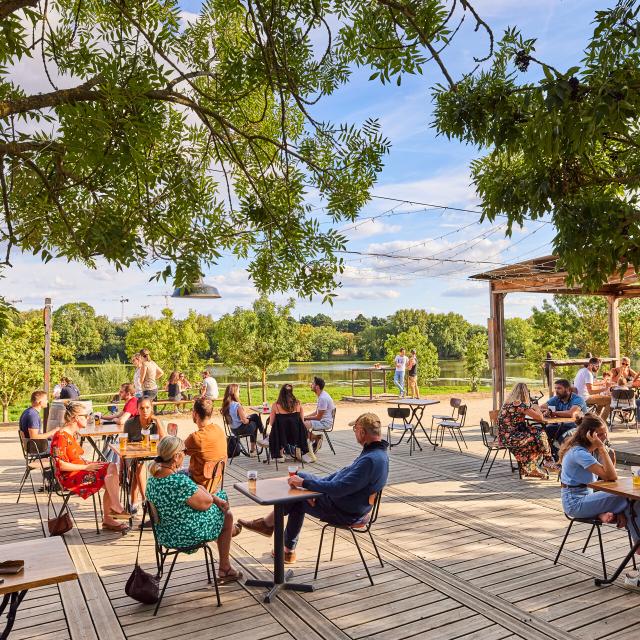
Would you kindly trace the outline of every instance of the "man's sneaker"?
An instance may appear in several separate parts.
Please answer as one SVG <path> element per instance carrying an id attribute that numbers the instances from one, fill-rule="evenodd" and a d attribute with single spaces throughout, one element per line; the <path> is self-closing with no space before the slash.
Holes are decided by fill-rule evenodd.
<path id="1" fill-rule="evenodd" d="M 321 449 L 323 440 L 323 435 L 319 434 L 312 444 L 312 449 L 314 453 L 316 453 Z"/>

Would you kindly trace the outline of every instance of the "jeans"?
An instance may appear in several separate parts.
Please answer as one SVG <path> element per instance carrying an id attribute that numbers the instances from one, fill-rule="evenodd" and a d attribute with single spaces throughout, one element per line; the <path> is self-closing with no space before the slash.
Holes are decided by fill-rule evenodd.
<path id="1" fill-rule="evenodd" d="M 396 370 L 394 376 L 394 383 L 398 388 L 401 396 L 404 396 L 404 380 L 405 372 L 400 370 Z"/>
<path id="2" fill-rule="evenodd" d="M 561 493 L 563 508 L 567 516 L 575 518 L 596 518 L 600 513 L 611 512 L 615 514 L 624 513 L 629 521 L 627 526 L 634 542 L 638 539 L 635 527 L 630 522 L 632 516 L 628 501 L 624 498 L 601 491 L 592 492 L 588 489 L 568 489 L 562 488 Z M 640 529 L 640 513 L 636 513 L 635 518 L 636 524 Z"/>
<path id="3" fill-rule="evenodd" d="M 154 401 L 157 397 L 158 393 L 158 389 L 156 388 L 157 389 L 144 390 L 143 392 L 143 396 L 144 398 L 148 398 L 152 401 Z"/>
<path id="4" fill-rule="evenodd" d="M 249 435 L 251 443 L 256 443 L 256 432 L 264 433 L 264 428 L 258 415 L 259 414 L 252 414 L 248 416 L 249 421 L 247 424 L 243 424 L 236 428 L 232 428 L 232 434 L 236 436 L 236 437 Z"/>
<path id="5" fill-rule="evenodd" d="M 348 515 L 337 511 L 335 507 L 326 495 L 322 495 L 314 501 L 313 505 L 306 500 L 285 506 L 284 511 L 288 517 L 284 535 L 284 540 L 285 546 L 292 551 L 296 547 L 303 524 L 305 515 L 308 514 L 322 521 L 340 526 L 352 524 L 361 518 L 363 514 L 359 516 L 355 515 Z"/>

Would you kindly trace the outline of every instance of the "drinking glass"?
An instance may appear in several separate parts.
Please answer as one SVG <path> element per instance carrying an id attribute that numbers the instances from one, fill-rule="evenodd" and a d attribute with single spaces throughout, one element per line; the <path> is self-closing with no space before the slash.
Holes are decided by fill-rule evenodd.
<path id="1" fill-rule="evenodd" d="M 118 438 L 120 451 L 121 453 L 125 451 L 128 443 L 128 435 L 126 434 L 119 434 Z"/>
<path id="2" fill-rule="evenodd" d="M 144 429 L 141 431 L 142 439 L 142 443 L 143 447 L 147 448 L 149 446 L 150 430 L 151 429 Z"/>
<path id="3" fill-rule="evenodd" d="M 632 466 L 631 468 L 632 478 L 632 484 L 634 488 L 636 487 L 640 487 L 640 467 L 636 467 Z"/>
<path id="4" fill-rule="evenodd" d="M 298 468 L 297 466 L 293 465 L 289 466 L 288 467 L 288 473 L 289 477 L 295 476 L 297 474 Z"/>
<path id="5" fill-rule="evenodd" d="M 157 446 L 159 439 L 159 435 L 157 434 L 151 434 L 150 437 L 150 449 L 152 453 L 157 453 Z"/>
<path id="6" fill-rule="evenodd" d="M 257 470 L 249 470 L 247 473 L 247 477 L 249 489 L 255 491 L 257 483 L 258 474 Z"/>

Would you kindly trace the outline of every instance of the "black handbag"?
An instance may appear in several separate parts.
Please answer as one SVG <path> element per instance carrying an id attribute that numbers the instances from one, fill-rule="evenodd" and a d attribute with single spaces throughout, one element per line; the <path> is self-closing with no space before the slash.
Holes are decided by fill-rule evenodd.
<path id="1" fill-rule="evenodd" d="M 55 508 L 50 501 L 47 506 L 47 525 L 50 536 L 60 536 L 70 531 L 73 527 L 73 522 L 69 513 L 68 510 L 62 511 L 58 514 L 56 514 Z M 52 506 L 55 516 L 54 518 L 49 518 L 49 506 Z"/>
<path id="2" fill-rule="evenodd" d="M 138 563 L 139 552 L 143 530 L 142 524 L 141 526 L 135 564 L 134 568 L 125 585 L 125 593 L 133 599 L 144 604 L 154 604 L 158 602 L 159 598 L 159 578 L 143 570 Z M 145 505 L 142 521 L 144 523 L 146 512 L 146 507 Z"/>

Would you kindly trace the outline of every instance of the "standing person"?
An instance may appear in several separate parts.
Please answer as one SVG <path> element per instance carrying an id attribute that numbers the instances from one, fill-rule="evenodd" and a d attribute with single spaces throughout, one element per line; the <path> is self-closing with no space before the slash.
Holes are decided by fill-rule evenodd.
<path id="1" fill-rule="evenodd" d="M 401 348 L 394 360 L 395 367 L 394 380 L 394 384 L 399 388 L 399 395 L 401 398 L 405 396 L 404 383 L 405 372 L 408 360 L 405 354 L 405 349 Z"/>
<path id="2" fill-rule="evenodd" d="M 407 368 L 408 369 L 407 376 L 408 396 L 414 398 L 419 399 L 419 390 L 417 382 L 417 371 L 418 361 L 415 349 L 411 349 L 411 354 L 408 361 Z"/>
<path id="3" fill-rule="evenodd" d="M 315 412 L 307 415 L 304 421 L 305 426 L 308 432 L 308 438 L 312 445 L 311 449 L 314 454 L 321 448 L 323 439 L 322 434 L 312 434 L 313 429 L 317 431 L 331 429 L 333 424 L 333 412 L 335 408 L 335 403 L 329 394 L 324 390 L 325 382 L 322 378 L 315 376 L 312 381 L 310 387 L 317 397 L 317 404 Z"/>
<path id="4" fill-rule="evenodd" d="M 124 403 L 123 409 L 119 412 L 113 414 L 106 419 L 105 422 L 113 422 L 119 425 L 124 425 L 130 418 L 138 415 L 138 400 L 134 394 L 134 385 L 130 383 L 125 383 L 120 386 L 119 393 L 119 400 L 123 401 Z"/>
<path id="5" fill-rule="evenodd" d="M 36 390 L 30 395 L 31 406 L 23 411 L 19 419 L 19 428 L 23 435 L 25 440 L 50 439 L 59 431 L 59 428 L 55 428 L 42 434 L 41 427 L 40 411 L 48 406 L 47 394 L 42 390 Z"/>
<path id="6" fill-rule="evenodd" d="M 142 359 L 139 353 L 133 355 L 131 362 L 134 367 L 133 386 L 134 384 L 134 394 L 136 398 L 142 398 L 143 392 L 141 381 L 142 363 Z"/>
<path id="7" fill-rule="evenodd" d="M 214 408 L 212 400 L 197 398 L 194 402 L 192 414 L 192 419 L 198 428 L 196 432 L 190 434 L 185 441 L 185 454 L 190 456 L 189 469 L 189 475 L 196 484 L 205 485 L 208 480 L 204 475 L 204 470 L 206 462 L 216 462 L 223 460 L 226 464 L 227 456 L 227 444 L 224 430 L 212 421 L 212 416 Z M 220 477 L 213 479 L 214 481 L 212 489 L 216 489 L 220 482 Z"/>
<path id="8" fill-rule="evenodd" d="M 587 365 L 581 368 L 576 375 L 574 382 L 578 395 L 585 399 L 587 406 L 595 406 L 599 415 L 606 421 L 610 412 L 610 397 L 601 393 L 606 390 L 605 384 L 595 382 L 595 376 L 601 365 L 600 359 L 593 357 L 588 361 Z"/>
<path id="9" fill-rule="evenodd" d="M 63 377 L 61 380 L 62 387 L 61 389 L 59 398 L 65 400 L 63 399 L 72 400 L 77 400 L 80 396 L 80 392 L 77 386 L 73 383 L 71 379 L 67 377 Z"/>
<path id="10" fill-rule="evenodd" d="M 588 414 L 576 420 L 578 426 L 576 432 L 563 445 L 560 452 L 560 458 L 562 466 L 561 479 L 561 495 L 563 508 L 567 516 L 574 518 L 597 518 L 606 523 L 616 523 L 622 528 L 634 514 L 629 507 L 628 501 L 622 497 L 591 489 L 587 485 L 598 480 L 609 481 L 618 480 L 615 465 L 607 450 L 606 441 L 608 436 L 606 425 L 601 418 L 593 414 Z M 635 527 L 631 526 L 629 530 L 635 543 L 637 537 Z M 636 523 L 640 528 L 640 514 L 635 514 Z"/>
<path id="11" fill-rule="evenodd" d="M 143 392 L 143 397 L 152 399 L 152 401 L 156 399 L 158 394 L 158 387 L 157 380 L 164 375 L 163 371 L 151 358 L 149 350 L 145 348 L 140 351 L 140 355 L 142 363 L 140 381 Z"/>
<path id="12" fill-rule="evenodd" d="M 243 407 L 239 401 L 239 385 L 234 383 L 227 385 L 223 398 L 221 410 L 222 415 L 229 425 L 233 434 L 237 437 L 249 435 L 251 444 L 250 455 L 254 455 L 256 450 L 257 434 L 259 432 L 264 436 L 264 428 L 260 416 L 255 413 L 247 415 Z M 265 447 L 268 443 L 261 439 L 260 445 Z"/>
<path id="13" fill-rule="evenodd" d="M 527 385 L 523 383 L 517 383 L 505 401 L 499 413 L 498 420 L 498 439 L 500 444 L 507 447 L 515 456 L 523 477 L 548 478 L 548 473 L 538 468 L 538 462 L 542 457 L 544 468 L 551 470 L 557 470 L 545 431 L 539 425 L 527 423 L 527 416 L 539 421 L 543 421 L 543 416 L 539 409 L 532 407 L 530 395 Z"/>
<path id="14" fill-rule="evenodd" d="M 207 369 L 202 372 L 203 380 L 201 387 L 201 397 L 206 398 L 212 400 L 216 400 L 219 396 L 219 392 L 218 385 L 216 380 Z"/>
<path id="15" fill-rule="evenodd" d="M 71 491 L 85 500 L 104 487 L 103 506 L 103 529 L 126 532 L 129 526 L 125 523 L 119 523 L 118 520 L 128 520 L 132 516 L 123 508 L 119 498 L 120 490 L 117 467 L 114 463 L 104 462 L 88 462 L 82 458 L 84 451 L 77 441 L 77 434 L 80 429 L 86 428 L 88 415 L 85 408 L 81 403 L 72 401 L 65 407 L 64 426 L 52 437 L 51 450 L 56 469 L 56 475 L 62 487 Z"/>
<path id="16" fill-rule="evenodd" d="M 169 399 L 176 401 L 180 401 L 182 399 L 181 392 L 179 373 L 178 371 L 174 370 L 170 375 L 167 385 L 167 391 Z"/>

